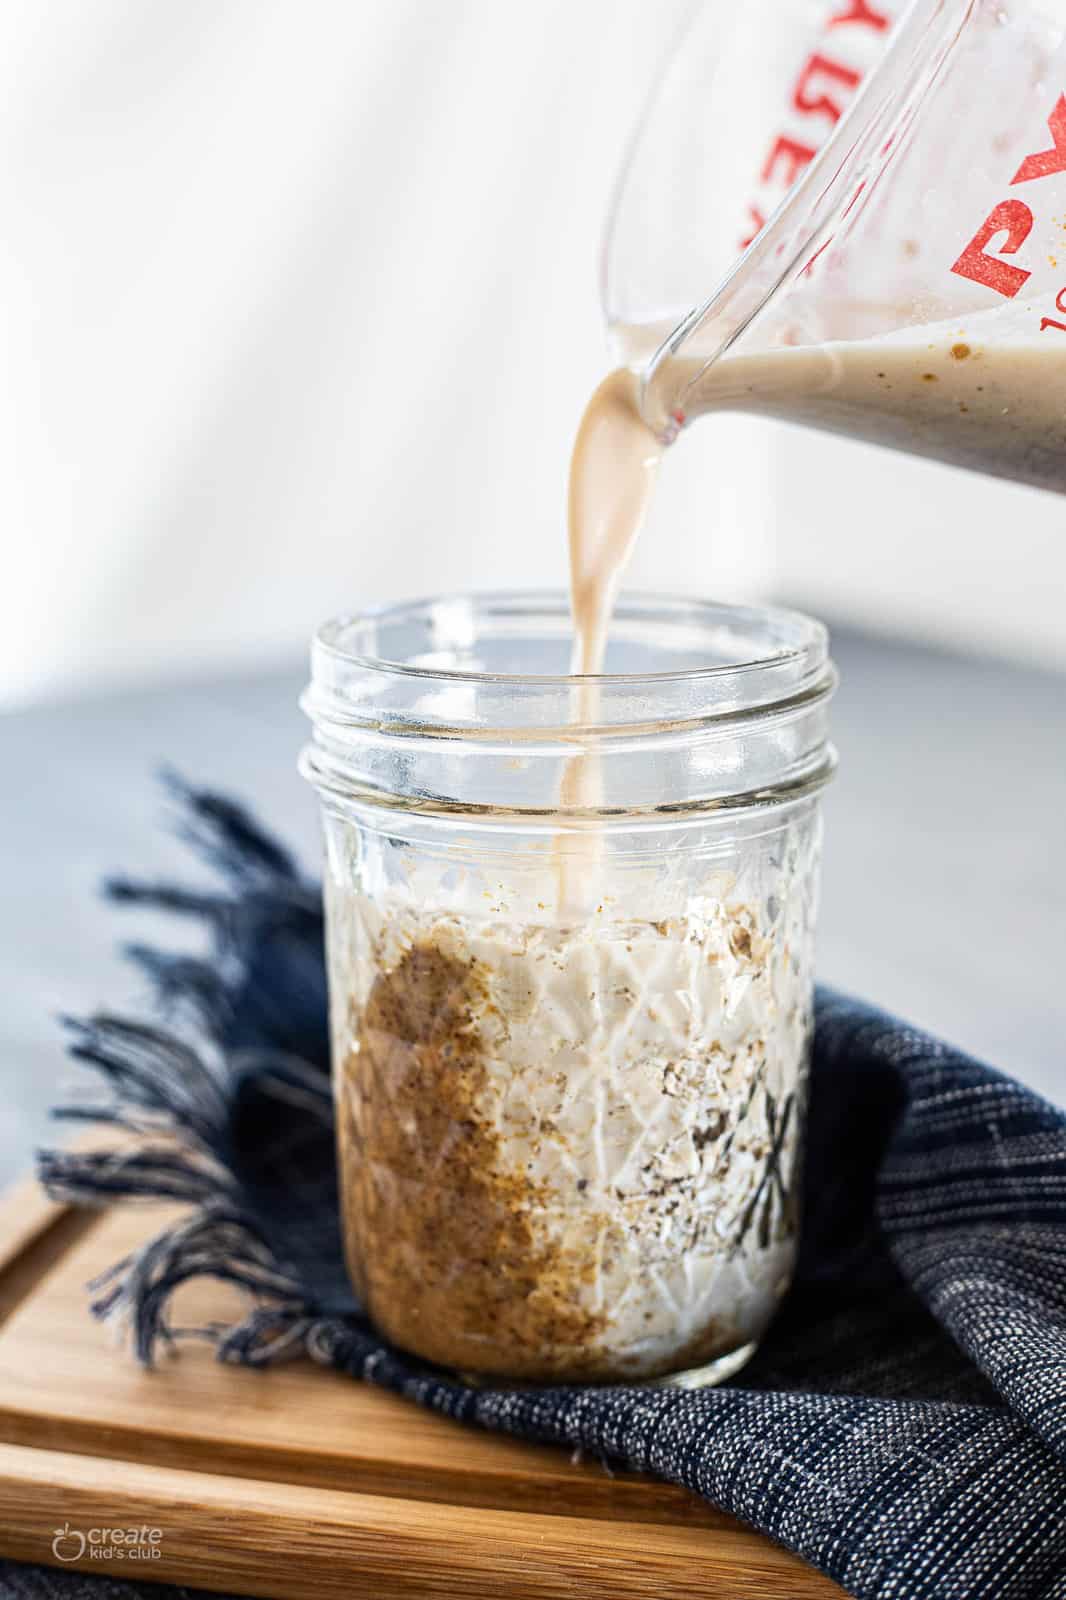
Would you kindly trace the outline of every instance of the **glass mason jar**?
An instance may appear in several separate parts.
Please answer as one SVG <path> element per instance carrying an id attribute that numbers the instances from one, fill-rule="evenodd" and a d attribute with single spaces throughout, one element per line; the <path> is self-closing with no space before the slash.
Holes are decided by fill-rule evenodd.
<path id="1" fill-rule="evenodd" d="M 798 1188 L 812 1010 L 812 955 L 820 833 L 819 794 L 833 768 L 826 709 L 836 681 L 823 626 L 791 612 L 634 597 L 618 605 L 605 675 L 593 681 L 569 677 L 570 611 L 561 593 L 439 597 L 330 621 L 316 635 L 306 707 L 314 728 L 301 765 L 321 796 L 325 836 L 325 900 L 343 1231 L 352 1284 L 384 1336 L 416 1356 L 466 1373 L 545 1381 L 649 1379 L 699 1369 L 704 1382 L 728 1376 L 750 1356 L 789 1283 L 797 1247 Z"/>

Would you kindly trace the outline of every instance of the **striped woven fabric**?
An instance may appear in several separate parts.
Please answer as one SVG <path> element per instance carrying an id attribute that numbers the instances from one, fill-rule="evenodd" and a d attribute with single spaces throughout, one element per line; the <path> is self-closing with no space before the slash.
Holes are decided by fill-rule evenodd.
<path id="1" fill-rule="evenodd" d="M 41 1177 L 52 1192 L 81 1202 L 153 1193 L 189 1201 L 189 1219 L 127 1263 L 97 1292 L 96 1315 L 127 1317 L 142 1361 L 167 1337 L 169 1292 L 195 1266 L 252 1290 L 256 1305 L 243 1322 L 218 1334 L 221 1358 L 258 1365 L 304 1349 L 348 1378 L 373 1382 L 472 1425 L 567 1446 L 680 1483 L 784 1543 L 863 1600 L 1066 1600 L 1066 1116 L 1013 1081 L 867 1006 L 823 990 L 818 996 L 802 1253 L 795 1287 L 758 1356 L 732 1385 L 697 1392 L 633 1387 L 475 1390 L 442 1374 L 428 1374 L 385 1345 L 354 1303 L 341 1263 L 333 1158 L 322 925 L 318 890 L 238 806 L 216 795 L 181 791 L 186 830 L 221 875 L 218 893 L 116 881 L 113 896 L 207 920 L 214 952 L 203 960 L 135 950 L 166 1011 L 181 1010 L 180 1028 L 100 1016 L 74 1027 L 73 1052 L 101 1074 L 104 1096 L 73 1113 L 141 1131 L 144 1144 L 122 1163 L 52 1151 L 41 1156 Z M 179 1135 L 183 1153 L 150 1137 L 161 1130 Z"/>

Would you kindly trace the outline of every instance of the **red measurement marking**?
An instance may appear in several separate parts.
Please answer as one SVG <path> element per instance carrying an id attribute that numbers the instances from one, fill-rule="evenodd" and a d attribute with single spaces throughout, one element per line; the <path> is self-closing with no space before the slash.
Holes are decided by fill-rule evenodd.
<path id="1" fill-rule="evenodd" d="M 1012 185 L 1030 181 L 1034 179 L 1066 171 L 1066 95 L 1061 95 L 1048 119 L 1048 124 L 1054 143 L 1050 149 L 1028 156 L 1019 167 L 1011 181 Z"/>
<path id="2" fill-rule="evenodd" d="M 990 288 L 1007 298 L 1015 297 L 1031 275 L 1029 271 L 1007 263 L 988 253 L 985 247 L 1002 232 L 1007 234 L 1006 240 L 999 248 L 999 255 L 1013 255 L 1026 240 L 1034 225 L 1033 213 L 1027 205 L 1017 200 L 1006 200 L 996 206 L 983 223 L 951 268 L 952 272 Z"/>
<path id="3" fill-rule="evenodd" d="M 850 0 L 847 10 L 831 18 L 828 25 L 829 28 L 851 23 L 861 23 L 869 26 L 878 31 L 883 31 L 888 27 L 891 19 L 887 14 L 876 11 L 864 0 Z"/>
<path id="4" fill-rule="evenodd" d="M 789 109 L 809 117 L 824 117 L 832 127 L 839 120 L 852 93 L 861 81 L 862 73 L 831 55 L 815 51 L 807 58 L 789 92 Z M 777 195 L 758 195 L 747 207 L 753 226 L 739 244 L 745 250 L 765 223 L 766 215 L 813 159 L 826 129 L 814 128 L 811 140 L 794 138 L 784 132 L 774 137 L 759 178 L 779 191 Z M 850 26 L 854 33 L 837 37 L 854 37 L 857 30 L 864 29 L 881 34 L 893 24 L 892 7 L 884 0 L 877 6 L 869 0 L 831 0 L 821 32 L 824 44 L 836 29 Z"/>
<path id="5" fill-rule="evenodd" d="M 1044 331 L 1048 328 L 1054 328 L 1066 332 L 1066 323 L 1047 317 L 1041 318 L 1040 331 Z M 1066 286 L 1056 296 L 1056 306 L 1061 312 L 1066 313 L 1066 304 L 1063 303 L 1066 296 Z"/>
<path id="6" fill-rule="evenodd" d="M 825 91 L 817 97 L 813 96 L 812 85 L 819 79 L 842 84 L 848 91 L 853 91 L 861 81 L 861 74 L 857 71 L 818 53 L 813 53 L 805 63 L 793 92 L 792 103 L 797 111 L 811 113 L 825 113 L 834 124 L 842 116 L 843 104 L 833 99 Z"/>
<path id="7" fill-rule="evenodd" d="M 774 178 L 779 164 L 787 169 L 782 174 L 785 188 L 791 187 L 799 173 L 815 157 L 816 148 L 781 134 L 776 139 L 769 152 L 761 172 L 762 181 L 767 182 Z"/>

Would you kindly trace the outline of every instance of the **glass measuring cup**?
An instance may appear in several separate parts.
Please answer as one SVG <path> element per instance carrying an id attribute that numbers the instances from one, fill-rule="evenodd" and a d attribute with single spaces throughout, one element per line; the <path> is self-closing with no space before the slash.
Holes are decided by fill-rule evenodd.
<path id="1" fill-rule="evenodd" d="M 751 411 L 811 425 L 1052 489 L 1066 490 L 1066 7 L 1050 0 L 752 0 L 746 6 L 701 8 L 654 91 L 619 183 L 604 256 L 603 301 L 617 356 L 642 372 L 641 409 L 655 432 L 668 441 L 697 415 L 718 410 Z"/>

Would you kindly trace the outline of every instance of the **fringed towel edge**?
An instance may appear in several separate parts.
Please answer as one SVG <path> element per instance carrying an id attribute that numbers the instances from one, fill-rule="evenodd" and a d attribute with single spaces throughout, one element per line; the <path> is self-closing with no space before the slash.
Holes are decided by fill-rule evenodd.
<path id="1" fill-rule="evenodd" d="M 232 920 L 237 901 L 229 894 L 196 893 L 168 883 L 146 884 L 123 878 L 109 880 L 105 891 L 114 900 L 206 917 L 213 931 L 216 964 L 135 946 L 129 953 L 151 980 L 158 1002 L 166 1013 L 179 1011 L 191 1021 L 196 1043 L 174 1029 L 103 1013 L 82 1021 L 67 1018 L 72 1058 L 95 1071 L 108 1093 L 100 1101 L 62 1105 L 52 1114 L 59 1119 L 121 1129 L 130 1139 L 128 1146 L 94 1150 L 44 1149 L 37 1152 L 37 1177 L 50 1197 L 71 1206 L 102 1208 L 118 1201 L 168 1200 L 189 1205 L 189 1211 L 89 1285 L 93 1315 L 117 1327 L 143 1365 L 152 1367 L 161 1348 L 171 1353 L 180 1338 L 209 1339 L 221 1360 L 263 1366 L 303 1351 L 323 1361 L 339 1330 L 336 1317 L 325 1317 L 309 1302 L 300 1281 L 278 1261 L 253 1219 L 242 1207 L 227 1163 L 228 1111 L 223 1053 L 217 1045 L 244 974 Z M 232 800 L 208 790 L 196 790 L 169 773 L 166 785 L 181 807 L 178 832 L 231 886 L 306 907 L 315 890 L 301 878 L 291 855 Z M 170 1319 L 171 1300 L 183 1284 L 205 1276 L 230 1285 L 251 1297 L 251 1310 L 230 1324 L 177 1328 Z M 276 1063 L 279 1078 L 292 1078 L 293 1062 Z"/>

